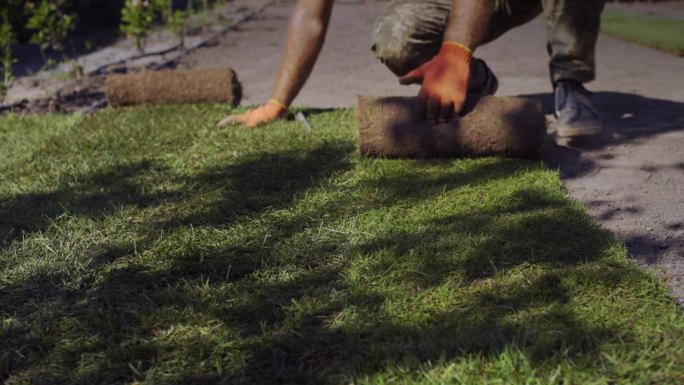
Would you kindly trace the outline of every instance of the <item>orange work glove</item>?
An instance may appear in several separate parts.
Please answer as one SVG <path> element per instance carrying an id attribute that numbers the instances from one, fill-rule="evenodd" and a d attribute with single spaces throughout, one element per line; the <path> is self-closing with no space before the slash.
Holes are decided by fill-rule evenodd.
<path id="1" fill-rule="evenodd" d="M 271 122 L 284 115 L 287 110 L 287 106 L 280 102 L 274 99 L 271 99 L 265 104 L 257 108 L 248 110 L 246 113 L 239 115 L 232 115 L 222 120 L 217 124 L 220 126 L 226 126 L 237 123 L 243 124 L 247 128 L 251 128 Z"/>
<path id="2" fill-rule="evenodd" d="M 446 40 L 436 56 L 416 69 L 410 72 L 399 79 L 400 83 L 404 85 L 423 83 L 418 96 L 418 104 L 417 113 L 419 118 L 431 121 L 448 121 L 461 110 L 466 100 L 467 88 L 470 75 L 470 64 L 472 57 L 472 51 L 463 45 Z"/>

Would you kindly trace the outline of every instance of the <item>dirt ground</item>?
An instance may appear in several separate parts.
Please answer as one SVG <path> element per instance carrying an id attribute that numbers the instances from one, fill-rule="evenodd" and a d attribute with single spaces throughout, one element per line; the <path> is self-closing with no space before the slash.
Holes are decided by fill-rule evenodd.
<path id="1" fill-rule="evenodd" d="M 684 59 L 601 35 L 598 45 L 598 79 L 587 86 L 595 93 L 596 102 L 608 127 L 602 137 L 583 143 L 570 143 L 570 147 L 551 145 L 546 150 L 545 161 L 552 167 L 559 169 L 571 196 L 584 202 L 598 222 L 624 239 L 634 260 L 659 271 L 680 302 L 684 301 L 684 80 L 681 76 Z M 387 1 L 347 1 L 337 0 L 325 47 L 315 69 L 295 104 L 316 107 L 353 107 L 357 95 L 415 95 L 419 88 L 399 86 L 395 77 L 370 53 L 372 23 Z M 279 63 L 286 26 L 293 2 L 283 1 L 269 7 L 255 18 L 225 36 L 215 46 L 202 48 L 181 61 L 180 67 L 233 67 L 244 85 L 243 105 L 258 104 L 268 99 Z M 499 95 L 525 95 L 542 100 L 551 112 L 552 98 L 547 69 L 548 61 L 545 45 L 546 30 L 542 20 L 538 19 L 505 35 L 498 40 L 478 50 L 477 55 L 485 59 L 497 74 L 501 84 Z"/>

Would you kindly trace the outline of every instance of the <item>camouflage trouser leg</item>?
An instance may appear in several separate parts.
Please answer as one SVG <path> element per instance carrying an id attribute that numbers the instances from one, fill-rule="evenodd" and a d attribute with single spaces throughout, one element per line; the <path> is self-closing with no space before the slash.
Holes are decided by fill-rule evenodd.
<path id="1" fill-rule="evenodd" d="M 595 79 L 595 47 L 600 28 L 600 19 L 604 6 L 605 0 L 543 0 L 544 11 L 547 19 L 548 39 L 547 49 L 551 57 L 550 66 L 550 72 L 553 83 L 565 79 L 576 80 L 582 82 L 587 82 Z"/>
<path id="2" fill-rule="evenodd" d="M 485 43 L 494 40 L 507 31 L 533 19 L 544 11 L 547 16 L 549 54 L 551 55 L 551 77 L 554 82 L 561 79 L 572 79 L 584 82 L 594 79 L 594 52 L 604 0 L 497 0 Z M 382 61 L 396 75 L 401 76 L 432 58 L 439 51 L 450 12 L 452 0 L 393 0 L 387 6 L 375 22 L 372 49 L 376 57 Z"/>

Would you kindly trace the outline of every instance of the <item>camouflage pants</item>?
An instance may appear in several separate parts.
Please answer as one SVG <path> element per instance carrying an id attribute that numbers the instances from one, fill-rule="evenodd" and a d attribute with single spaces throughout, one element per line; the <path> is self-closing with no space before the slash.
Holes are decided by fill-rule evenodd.
<path id="1" fill-rule="evenodd" d="M 569 79 L 585 82 L 593 80 L 595 76 L 595 47 L 600 25 L 600 17 L 605 0 L 495 0 L 495 9 L 487 33 L 486 43 L 492 41 L 511 29 L 532 20 L 543 12 L 546 18 L 548 35 L 547 46 L 550 57 L 550 74 L 553 82 L 563 79 Z M 377 19 L 375 24 L 372 49 L 376 57 L 382 61 L 391 71 L 400 76 L 419 66 L 430 59 L 439 51 L 451 8 L 452 0 L 392 0 Z"/>

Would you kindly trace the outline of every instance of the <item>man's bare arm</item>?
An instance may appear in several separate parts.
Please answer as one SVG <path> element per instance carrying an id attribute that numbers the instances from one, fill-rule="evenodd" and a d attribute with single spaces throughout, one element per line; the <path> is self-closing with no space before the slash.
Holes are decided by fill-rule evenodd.
<path id="1" fill-rule="evenodd" d="M 235 123 L 241 123 L 248 127 L 252 127 L 269 122 L 284 114 L 287 108 L 292 102 L 304 85 L 312 71 L 323 45 L 331 16 L 334 0 L 298 0 L 290 20 L 286 39 L 284 52 L 270 100 L 265 104 L 242 115 L 233 115 L 223 120 L 218 124 L 223 125 Z"/>
<path id="2" fill-rule="evenodd" d="M 444 41 L 452 41 L 463 45 L 474 51 L 478 47 L 485 42 L 486 35 L 495 6 L 495 0 L 453 0 L 448 24 L 444 34 Z"/>
<path id="3" fill-rule="evenodd" d="M 301 89 L 312 71 L 324 42 L 331 15 L 334 0 L 299 0 L 292 15 L 288 29 L 284 54 L 272 94 L 272 98 L 284 104 L 289 106 Z"/>

